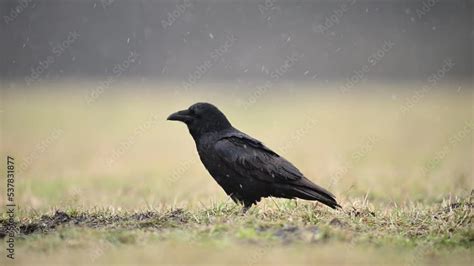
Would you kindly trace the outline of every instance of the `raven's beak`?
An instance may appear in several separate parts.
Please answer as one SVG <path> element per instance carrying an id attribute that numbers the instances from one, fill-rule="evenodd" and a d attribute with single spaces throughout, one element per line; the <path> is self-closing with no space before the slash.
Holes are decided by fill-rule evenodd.
<path id="1" fill-rule="evenodd" d="M 185 123 L 189 122 L 192 118 L 192 116 L 190 115 L 188 110 L 183 110 L 172 114 L 167 118 L 167 120 L 176 121 L 180 121 Z"/>

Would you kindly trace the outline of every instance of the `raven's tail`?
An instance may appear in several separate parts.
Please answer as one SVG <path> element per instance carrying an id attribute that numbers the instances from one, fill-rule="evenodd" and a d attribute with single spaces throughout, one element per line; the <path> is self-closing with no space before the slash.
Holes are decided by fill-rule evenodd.
<path id="1" fill-rule="evenodd" d="M 323 188 L 315 184 L 308 179 L 304 177 L 296 181 L 295 183 L 279 184 L 275 186 L 275 190 L 274 192 L 275 196 L 287 198 L 299 198 L 307 200 L 315 200 L 320 202 L 334 209 L 342 208 L 337 202 L 334 195 L 330 192 Z"/>
<path id="2" fill-rule="evenodd" d="M 341 207 L 337 202 L 332 194 L 326 190 L 318 186 L 314 186 L 310 188 L 306 187 L 294 186 L 296 187 L 292 187 L 293 192 L 294 190 L 294 195 L 295 197 L 304 199 L 309 200 L 315 200 L 320 202 L 334 209 L 338 208 L 342 208 Z"/>

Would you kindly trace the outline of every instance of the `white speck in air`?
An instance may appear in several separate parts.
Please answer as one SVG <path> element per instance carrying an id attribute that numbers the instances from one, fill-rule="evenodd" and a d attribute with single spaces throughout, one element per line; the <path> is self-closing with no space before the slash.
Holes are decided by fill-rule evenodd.
<path id="1" fill-rule="evenodd" d="M 239 184 L 240 188 L 243 189 L 243 188 L 242 184 Z"/>
<path id="2" fill-rule="evenodd" d="M 275 178 L 275 175 L 273 173 L 271 174 L 272 178 Z"/>
<path id="3" fill-rule="evenodd" d="M 228 174 L 226 174 L 226 177 L 230 177 L 230 175 Z"/>
<path id="4" fill-rule="evenodd" d="M 214 35 L 211 33 L 209 33 L 209 37 L 212 39 L 214 39 Z"/>
<path id="5" fill-rule="evenodd" d="M 248 146 L 244 144 L 243 148 L 244 146 L 245 150 L 247 147 Z"/>
<path id="6" fill-rule="evenodd" d="M 127 41 L 128 44 L 130 42 L 130 38 L 128 38 Z"/>

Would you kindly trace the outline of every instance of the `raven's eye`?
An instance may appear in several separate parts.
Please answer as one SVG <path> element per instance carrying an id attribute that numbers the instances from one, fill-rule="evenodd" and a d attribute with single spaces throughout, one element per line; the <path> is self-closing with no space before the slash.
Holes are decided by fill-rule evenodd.
<path id="1" fill-rule="evenodd" d="M 189 109 L 189 114 L 193 116 L 196 114 L 194 109 Z"/>
<path id="2" fill-rule="evenodd" d="M 191 110 L 191 115 L 196 119 L 200 119 L 202 114 L 203 113 L 198 110 L 194 109 Z"/>

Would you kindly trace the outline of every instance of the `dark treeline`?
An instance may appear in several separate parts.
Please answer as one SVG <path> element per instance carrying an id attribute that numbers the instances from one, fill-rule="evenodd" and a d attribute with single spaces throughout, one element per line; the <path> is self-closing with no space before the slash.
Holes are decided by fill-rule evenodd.
<path id="1" fill-rule="evenodd" d="M 472 5 L 469 0 L 381 1 L 279 1 L 275 0 L 257 1 L 209 1 L 95 0 L 1 0 L 1 17 L 0 67 L 2 79 L 94 78 L 112 75 L 168 80 L 185 80 L 204 77 L 209 80 L 264 79 L 270 77 L 295 80 L 345 80 L 358 73 L 369 73 L 371 79 L 410 80 L 423 80 L 443 66 L 446 59 L 452 60 L 454 66 L 450 71 L 450 78 L 472 78 L 472 12 Z"/>

